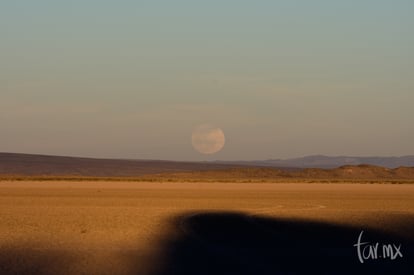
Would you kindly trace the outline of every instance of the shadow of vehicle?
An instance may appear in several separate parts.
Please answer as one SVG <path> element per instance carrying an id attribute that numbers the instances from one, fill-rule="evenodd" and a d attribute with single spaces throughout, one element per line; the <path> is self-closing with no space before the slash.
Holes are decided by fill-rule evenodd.
<path id="1" fill-rule="evenodd" d="M 197 275 L 216 274 L 214 275 L 251 274 L 260 275 L 297 274 L 414 274 L 414 234 L 392 234 L 369 228 L 357 228 L 316 221 L 258 216 L 254 216 L 237 212 L 199 212 L 195 213 L 187 213 L 171 218 L 170 227 L 154 249 L 154 255 L 147 255 L 138 248 L 130 251 L 112 252 L 101 257 L 96 257 L 74 251 L 29 249 L 29 247 L 9 248 L 0 248 L 0 274 L 116 274 L 182 275 L 186 274 Z M 365 259 L 364 264 L 359 261 L 356 244 L 363 229 L 364 232 L 360 242 L 365 243 L 361 249 L 367 249 L 361 252 L 367 256 L 378 241 L 377 258 Z M 383 257 L 383 244 L 401 245 L 399 255 L 393 260 Z M 414 233 L 414 217 L 406 214 L 398 224 L 404 224 L 404 229 Z"/>
<path id="2" fill-rule="evenodd" d="M 262 217 L 230 212 L 208 212 L 183 215 L 174 219 L 174 225 L 170 236 L 175 236 L 166 239 L 164 243 L 164 252 L 153 275 L 180 274 L 239 274 L 378 274 L 412 274 L 414 265 L 413 257 L 414 244 L 413 239 L 387 234 L 377 230 L 347 227 L 315 221 Z M 377 259 L 366 259 L 363 264 L 359 261 L 356 244 L 361 230 L 365 230 L 360 242 L 371 242 L 361 247 L 378 244 Z M 383 258 L 382 244 L 401 244 L 401 252 L 403 256 L 397 255 L 395 260 Z M 412 218 L 410 227 L 414 233 Z M 367 257 L 369 251 L 369 247 L 364 252 Z"/>

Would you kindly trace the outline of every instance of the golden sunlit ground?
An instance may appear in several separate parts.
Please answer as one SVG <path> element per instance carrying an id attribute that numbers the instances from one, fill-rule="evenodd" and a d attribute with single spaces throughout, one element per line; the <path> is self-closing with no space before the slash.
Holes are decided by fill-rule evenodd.
<path id="1" fill-rule="evenodd" d="M 202 213 L 212 211 L 235 211 L 254 216 L 278 218 L 297 218 L 355 227 L 364 230 L 376 229 L 409 239 L 413 237 L 410 228 L 414 212 L 414 185 L 406 184 L 371 184 L 263 183 L 156 183 L 134 182 L 76 182 L 72 181 L 18 182 L 0 182 L 0 274 L 36 273 L 49 274 L 150 274 L 156 266 L 162 264 L 162 241 L 170 231 L 171 219 L 190 212 Z"/>

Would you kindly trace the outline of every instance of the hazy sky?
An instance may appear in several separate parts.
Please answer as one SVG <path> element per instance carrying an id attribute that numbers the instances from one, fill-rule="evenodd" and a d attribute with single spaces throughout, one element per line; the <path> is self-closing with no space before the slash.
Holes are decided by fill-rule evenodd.
<path id="1" fill-rule="evenodd" d="M 73 0 L 69 1 L 45 0 L 2 0 L 0 7 L 0 151 L 104 157 L 189 160 L 286 158 L 315 154 L 340 155 L 399 155 L 414 154 L 414 0 L 343 0 L 228 1 L 222 0 L 194 1 Z M 226 145 L 222 151 L 212 156 L 202 156 L 191 148 L 191 130 L 202 122 L 220 126 L 226 134 Z"/>

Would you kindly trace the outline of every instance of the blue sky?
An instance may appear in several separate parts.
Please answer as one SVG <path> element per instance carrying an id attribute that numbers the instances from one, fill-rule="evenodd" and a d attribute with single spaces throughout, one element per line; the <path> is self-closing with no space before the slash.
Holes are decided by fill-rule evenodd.
<path id="1" fill-rule="evenodd" d="M 384 1 L 207 1 L 23 1 L 1 1 L 0 6 L 0 120 L 1 134 L 0 151 L 92 156 L 187 160 L 287 158 L 312 154 L 345 155 L 400 155 L 413 154 L 414 127 L 412 121 L 414 114 L 414 34 L 414 1 Z M 220 153 L 208 157 L 200 155 L 191 148 L 191 131 L 197 124 L 210 123 L 222 128 L 226 135 L 226 146 Z"/>

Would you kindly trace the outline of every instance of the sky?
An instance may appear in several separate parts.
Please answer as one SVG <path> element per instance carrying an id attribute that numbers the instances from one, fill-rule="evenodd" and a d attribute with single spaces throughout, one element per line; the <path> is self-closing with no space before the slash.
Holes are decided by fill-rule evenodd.
<path id="1" fill-rule="evenodd" d="M 181 160 L 253 160 L 298 157 L 315 154 L 365 156 L 396 156 L 414 154 L 414 32 L 414 1 L 408 0 L 319 0 L 253 1 L 233 0 L 187 1 L 77 0 L 67 1 L 45 0 L 5 0 L 0 2 L 0 152 L 15 152 L 97 157 Z M 223 150 L 213 155 L 202 155 L 191 147 L 191 134 L 194 127 L 206 123 L 220 127 L 227 137 Z"/>

